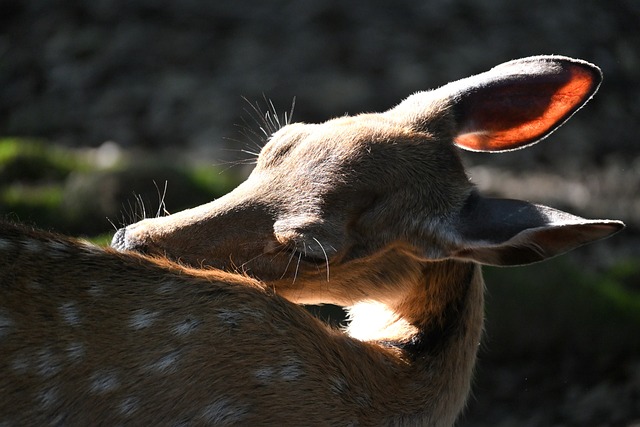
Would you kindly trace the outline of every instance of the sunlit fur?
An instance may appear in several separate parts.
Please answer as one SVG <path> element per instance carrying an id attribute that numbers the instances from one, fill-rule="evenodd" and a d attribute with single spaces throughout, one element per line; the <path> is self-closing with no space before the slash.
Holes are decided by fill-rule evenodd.
<path id="1" fill-rule="evenodd" d="M 120 253 L 8 225 L 0 226 L 0 389 L 6 398 L 0 402 L 0 424 L 154 424 L 325 425 L 451 425 L 466 404 L 483 324 L 483 283 L 480 264 L 515 265 L 540 261 L 617 232 L 624 227 L 619 221 L 589 220 L 530 202 L 482 197 L 469 181 L 455 147 L 500 152 L 528 145 L 548 135 L 583 105 L 596 90 L 602 77 L 598 68 L 587 62 L 549 55 L 508 62 L 489 71 L 428 92 L 418 92 L 387 112 L 336 118 L 320 124 L 291 123 L 277 129 L 265 145 L 249 178 L 231 193 L 208 204 L 167 216 L 143 220 L 117 231 L 112 244 Z M 298 303 L 332 303 L 351 307 L 351 325 L 344 331 L 331 329 L 307 313 Z"/>

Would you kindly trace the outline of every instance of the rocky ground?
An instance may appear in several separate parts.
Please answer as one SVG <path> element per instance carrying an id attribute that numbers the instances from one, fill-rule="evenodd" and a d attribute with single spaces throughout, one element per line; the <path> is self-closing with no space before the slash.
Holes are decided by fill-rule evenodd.
<path id="1" fill-rule="evenodd" d="M 251 108 L 242 97 L 252 100 L 272 99 L 279 111 L 287 111 L 296 96 L 294 119 L 313 122 L 344 114 L 386 109 L 414 91 L 430 88 L 486 69 L 510 59 L 537 54 L 562 54 L 586 59 L 602 67 L 606 79 L 598 95 L 563 128 L 546 141 L 530 149 L 501 155 L 465 154 L 473 178 L 483 191 L 540 202 L 587 216 L 622 219 L 631 226 L 624 234 L 577 256 L 589 265 L 611 265 L 621 258 L 640 260 L 640 74 L 640 3 L 634 0 L 603 1 L 595 0 L 543 0 L 534 4 L 501 0 L 454 0 L 385 2 L 253 0 L 218 2 L 147 0 L 77 0 L 62 2 L 50 0 L 0 0 L 0 136 L 33 136 L 72 146 L 97 147 L 110 140 L 125 148 L 171 153 L 217 162 L 237 159 L 250 142 L 238 132 L 244 110 Z M 581 356 L 565 352 L 547 364 L 521 356 L 504 362 L 489 358 L 481 364 L 476 392 L 462 426 L 517 425 L 630 425 L 640 422 L 640 353 L 601 364 L 581 363 Z"/>

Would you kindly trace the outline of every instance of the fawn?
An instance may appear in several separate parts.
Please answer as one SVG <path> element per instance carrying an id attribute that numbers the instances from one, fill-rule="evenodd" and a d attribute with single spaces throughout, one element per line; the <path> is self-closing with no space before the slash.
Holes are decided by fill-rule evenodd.
<path id="1" fill-rule="evenodd" d="M 466 402 L 483 325 L 483 282 L 480 264 L 517 265 L 540 261 L 622 230 L 622 221 L 588 220 L 544 206 L 516 200 L 484 198 L 470 184 L 455 148 L 498 152 L 532 145 L 560 126 L 596 92 L 601 80 L 600 69 L 586 62 L 559 56 L 538 56 L 508 62 L 481 74 L 413 95 L 385 113 L 336 118 L 321 124 L 288 124 L 271 135 L 248 179 L 231 193 L 208 204 L 164 217 L 143 220 L 117 231 L 110 248 L 102 249 L 83 242 L 7 224 L 0 224 L 0 421 L 3 425 L 103 423 L 249 425 L 452 425 Z M 345 331 L 330 329 L 297 303 L 332 303 L 350 307 L 351 322 Z"/>

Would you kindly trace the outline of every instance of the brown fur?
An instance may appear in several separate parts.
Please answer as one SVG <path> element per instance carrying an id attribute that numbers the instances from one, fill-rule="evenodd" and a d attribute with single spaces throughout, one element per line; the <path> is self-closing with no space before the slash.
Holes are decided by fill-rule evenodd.
<path id="1" fill-rule="evenodd" d="M 0 388 L 9 398 L 0 403 L 0 422 L 85 424 L 89 423 L 319 425 L 451 425 L 463 407 L 468 394 L 483 322 L 483 282 L 479 264 L 512 265 L 539 261 L 614 233 L 624 226 L 618 221 L 588 220 L 546 207 L 515 200 L 488 199 L 479 195 L 469 181 L 454 146 L 476 150 L 502 151 L 528 145 L 549 134 L 587 101 L 601 82 L 598 68 L 582 61 L 553 56 L 520 59 L 433 91 L 417 93 L 387 112 L 334 119 L 322 124 L 289 124 L 272 135 L 250 177 L 234 191 L 214 202 L 166 217 L 145 220 L 118 231 L 112 243 L 119 253 L 5 224 L 0 227 Z M 351 323 L 345 332 L 329 329 L 295 303 L 333 303 L 351 307 Z M 169 258 L 197 267 L 206 266 L 222 270 L 191 269 L 172 263 Z M 168 259 L 149 258 L 130 251 L 138 251 Z"/>
<path id="2" fill-rule="evenodd" d="M 431 280 L 412 299 L 430 300 L 430 306 L 455 304 L 448 318 L 436 318 L 425 328 L 432 332 L 420 349 L 402 350 L 408 343 L 361 342 L 320 323 L 299 306 L 287 302 L 253 279 L 220 271 L 194 270 L 160 259 L 102 249 L 59 236 L 36 232 L 9 224 L 0 224 L 0 282 L 2 286 L 0 296 L 0 389 L 6 397 L 0 403 L 0 420 L 16 425 L 122 423 L 174 425 L 186 421 L 218 424 L 309 425 L 377 424 L 385 420 L 422 420 L 425 412 L 436 420 L 444 420 L 443 407 L 454 381 L 463 381 L 457 387 L 467 387 L 474 356 L 481 329 L 481 277 L 472 263 L 460 277 L 453 277 L 445 262 L 431 265 Z M 425 358 L 445 371 L 464 370 L 469 374 L 447 379 L 436 377 L 414 358 Z M 443 357 L 433 346 L 451 347 L 456 357 Z M 440 295 L 445 280 L 453 290 Z M 425 391 L 433 404 L 424 406 Z M 456 332 L 445 341 L 444 330 Z M 449 396 L 461 405 L 462 395 Z"/>

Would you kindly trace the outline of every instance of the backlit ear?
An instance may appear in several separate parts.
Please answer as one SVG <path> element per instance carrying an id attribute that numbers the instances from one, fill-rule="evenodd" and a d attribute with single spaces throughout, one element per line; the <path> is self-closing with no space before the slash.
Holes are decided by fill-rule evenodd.
<path id="1" fill-rule="evenodd" d="M 455 107 L 459 128 L 455 143 L 463 148 L 475 151 L 502 151 L 521 148 L 536 142 L 550 134 L 567 120 L 591 98 L 600 85 L 602 78 L 599 68 L 586 62 L 572 59 L 552 56 L 527 58 L 502 64 L 483 74 L 471 78 L 471 85 L 461 89 Z"/>
<path id="2" fill-rule="evenodd" d="M 460 216 L 457 227 L 461 240 L 459 247 L 450 255 L 455 258 L 466 259 L 489 265 L 507 266 L 534 263 L 563 253 L 587 243 L 607 237 L 623 229 L 624 225 L 621 221 L 605 220 L 589 220 L 541 205 L 537 205 L 517 200 L 484 198 L 474 193 L 469 199 Z"/>
<path id="3" fill-rule="evenodd" d="M 587 62 L 560 56 L 537 56 L 511 61 L 500 65 L 484 73 L 450 83 L 434 91 L 420 92 L 411 96 L 388 113 L 417 130 L 432 131 L 439 126 L 443 111 L 449 127 L 453 126 L 455 144 L 467 150 L 496 152 L 513 150 L 533 144 L 544 138 L 565 122 L 595 94 L 602 80 L 600 68 Z"/>

